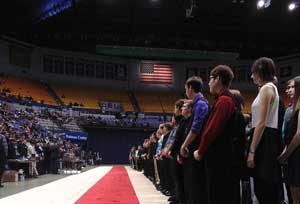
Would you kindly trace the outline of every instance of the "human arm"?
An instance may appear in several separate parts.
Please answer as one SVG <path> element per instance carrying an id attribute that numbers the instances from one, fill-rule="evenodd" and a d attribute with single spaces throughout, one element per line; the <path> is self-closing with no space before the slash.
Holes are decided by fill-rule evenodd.
<path id="1" fill-rule="evenodd" d="M 206 123 L 205 128 L 201 137 L 201 141 L 199 145 L 198 150 L 195 151 L 194 154 L 195 159 L 200 160 L 202 156 L 219 135 L 223 132 L 226 125 L 226 121 L 229 121 L 230 117 L 231 117 L 235 110 L 235 105 L 230 97 L 226 96 L 221 96 L 216 103 L 214 108 Z"/>
<path id="2" fill-rule="evenodd" d="M 188 148 L 189 146 L 201 132 L 202 126 L 203 126 L 208 113 L 208 104 L 202 101 L 199 103 L 197 103 L 194 109 L 194 114 L 192 125 L 190 130 L 186 138 L 181 147 L 180 152 L 182 156 L 187 157 L 189 152 Z"/>
<path id="3" fill-rule="evenodd" d="M 265 86 L 263 87 L 262 87 L 260 91 L 259 110 L 259 117 L 256 126 L 254 130 L 252 141 L 250 145 L 250 152 L 248 153 L 247 166 L 250 168 L 254 168 L 255 166 L 254 162 L 255 152 L 261 140 L 264 131 L 266 126 L 266 122 L 268 111 L 269 111 L 273 96 L 274 96 L 274 91 L 272 87 Z"/>
<path id="4" fill-rule="evenodd" d="M 298 117 L 297 128 L 296 133 L 293 138 L 289 145 L 287 147 L 278 158 L 278 159 L 280 163 L 284 163 L 290 156 L 300 144 L 300 119 L 299 114 L 300 116 L 300 112 L 299 110 Z"/>

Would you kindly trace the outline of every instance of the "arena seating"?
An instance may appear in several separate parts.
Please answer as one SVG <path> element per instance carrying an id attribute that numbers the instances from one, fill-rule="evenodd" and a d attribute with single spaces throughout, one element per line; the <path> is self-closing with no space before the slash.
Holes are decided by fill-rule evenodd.
<path id="1" fill-rule="evenodd" d="M 83 107 L 79 106 L 77 107 L 84 108 L 99 109 L 99 101 L 116 102 L 117 102 L 121 103 L 122 107 L 123 107 L 124 111 L 133 111 L 133 108 L 129 98 L 126 92 L 124 91 L 120 91 L 104 89 L 99 88 L 82 86 L 78 85 L 62 84 L 56 84 L 52 83 L 51 86 L 64 103 L 66 105 L 70 105 L 68 104 L 72 103 L 74 107 L 74 103 L 81 104 L 83 105 Z"/>
<path id="2" fill-rule="evenodd" d="M 140 106 L 141 110 L 141 112 L 151 112 L 164 113 L 162 112 L 168 113 L 172 113 L 174 110 L 174 103 L 180 98 L 179 94 L 174 93 L 170 92 L 136 92 L 135 94 L 137 101 Z"/>
<path id="3" fill-rule="evenodd" d="M 10 76 L 1 76 L 0 79 L 1 79 L 0 88 L 2 91 L 4 87 L 5 88 L 10 90 L 10 94 L 9 92 L 8 95 L 17 96 L 15 97 L 20 96 L 23 98 L 28 97 L 32 97 L 34 101 L 39 102 L 44 101 L 44 104 L 53 105 L 57 105 L 57 104 L 54 100 L 48 93 L 46 89 L 40 84 L 40 82 L 26 78 L 12 76 L 8 75 Z"/>

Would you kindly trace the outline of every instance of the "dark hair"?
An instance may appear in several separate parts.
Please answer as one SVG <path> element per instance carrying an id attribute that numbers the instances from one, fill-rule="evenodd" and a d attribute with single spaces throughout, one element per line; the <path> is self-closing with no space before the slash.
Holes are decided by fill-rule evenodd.
<path id="1" fill-rule="evenodd" d="M 229 87 L 234 77 L 234 75 L 230 67 L 226 65 L 218 65 L 213 69 L 211 70 L 210 75 L 214 78 L 219 77 L 221 81 L 223 86 L 228 87 Z"/>
<path id="2" fill-rule="evenodd" d="M 172 128 L 172 124 L 170 123 L 166 123 L 165 122 L 164 127 L 166 127 L 166 128 L 169 132 Z"/>
<path id="3" fill-rule="evenodd" d="M 175 104 L 176 108 L 180 108 L 179 109 L 183 106 L 184 102 L 184 99 L 180 99 L 176 101 Z"/>
<path id="4" fill-rule="evenodd" d="M 242 111 L 242 107 L 240 106 L 244 106 L 244 99 L 239 90 L 235 89 L 230 89 L 230 92 L 232 95 L 235 105 L 239 111 Z"/>
<path id="5" fill-rule="evenodd" d="M 270 58 L 264 57 L 260 57 L 262 58 L 257 59 L 253 64 L 251 68 L 251 72 L 253 73 L 257 73 L 260 78 L 264 81 L 270 82 L 268 81 L 274 81 L 274 78 L 276 74 L 276 68 L 274 63 L 272 59 Z"/>
<path id="6" fill-rule="evenodd" d="M 197 76 L 193 76 L 189 78 L 188 78 L 185 84 L 188 88 L 190 87 L 195 91 L 193 92 L 198 93 L 202 91 L 203 83 L 202 79 L 200 79 L 202 78 Z"/>
<path id="7" fill-rule="evenodd" d="M 175 118 L 176 124 L 180 124 L 179 123 L 183 117 L 182 115 L 174 116 L 176 115 L 172 116 Z"/>

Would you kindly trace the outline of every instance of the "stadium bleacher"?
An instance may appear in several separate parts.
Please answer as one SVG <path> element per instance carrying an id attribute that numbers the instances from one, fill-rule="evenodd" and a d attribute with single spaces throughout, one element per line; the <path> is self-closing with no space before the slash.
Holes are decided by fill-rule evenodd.
<path id="1" fill-rule="evenodd" d="M 1 82 L 0 84 L 0 88 L 1 90 L 5 89 L 9 90 L 7 94 L 12 96 L 25 98 L 28 97 L 32 97 L 34 101 L 50 105 L 58 105 L 55 101 L 49 94 L 45 88 L 41 85 L 41 83 L 35 80 L 30 79 L 21 77 L 17 77 L 9 75 L 5 75 L 0 77 Z"/>
<path id="2" fill-rule="evenodd" d="M 51 85 L 54 90 L 64 103 L 65 105 L 69 105 L 71 102 L 73 105 L 76 103 L 82 108 L 99 109 L 99 101 L 114 102 L 119 102 L 122 106 L 125 112 L 133 111 L 133 107 L 127 94 L 125 91 L 120 91 L 104 89 L 99 88 L 82 86 L 78 85 L 62 84 L 56 84 L 52 83 Z M 84 106 L 80 106 L 81 103 Z"/>
<path id="3" fill-rule="evenodd" d="M 172 113 L 174 110 L 174 105 L 176 101 L 180 98 L 179 94 L 174 93 L 170 92 L 166 93 L 167 92 L 136 92 L 135 95 L 138 103 L 139 103 L 141 110 L 141 112 L 145 112 L 162 113 Z"/>

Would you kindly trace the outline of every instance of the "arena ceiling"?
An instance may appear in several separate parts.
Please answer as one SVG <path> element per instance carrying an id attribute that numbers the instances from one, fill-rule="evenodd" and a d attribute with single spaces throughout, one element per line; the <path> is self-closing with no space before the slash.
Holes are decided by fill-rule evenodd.
<path id="1" fill-rule="evenodd" d="M 1 18 L 5 25 L 3 33 L 25 41 L 43 46 L 83 51 L 94 52 L 97 44 L 110 45 L 140 46 L 200 50 L 223 51 L 238 52 L 242 58 L 254 58 L 260 56 L 280 56 L 299 52 L 300 21 L 300 7 L 292 12 L 288 11 L 287 6 L 290 0 L 273 0 L 268 8 L 261 10 L 256 9 L 257 0 L 193 0 L 197 7 L 193 8 L 192 17 L 186 16 L 186 9 L 191 7 L 191 2 L 186 0 L 47 0 L 41 1 L 37 0 L 25 1 L 10 0 L 2 9 Z M 52 1 L 72 2 L 71 6 L 58 12 L 52 13 L 45 18 L 45 13 L 41 13 L 41 8 Z"/>

